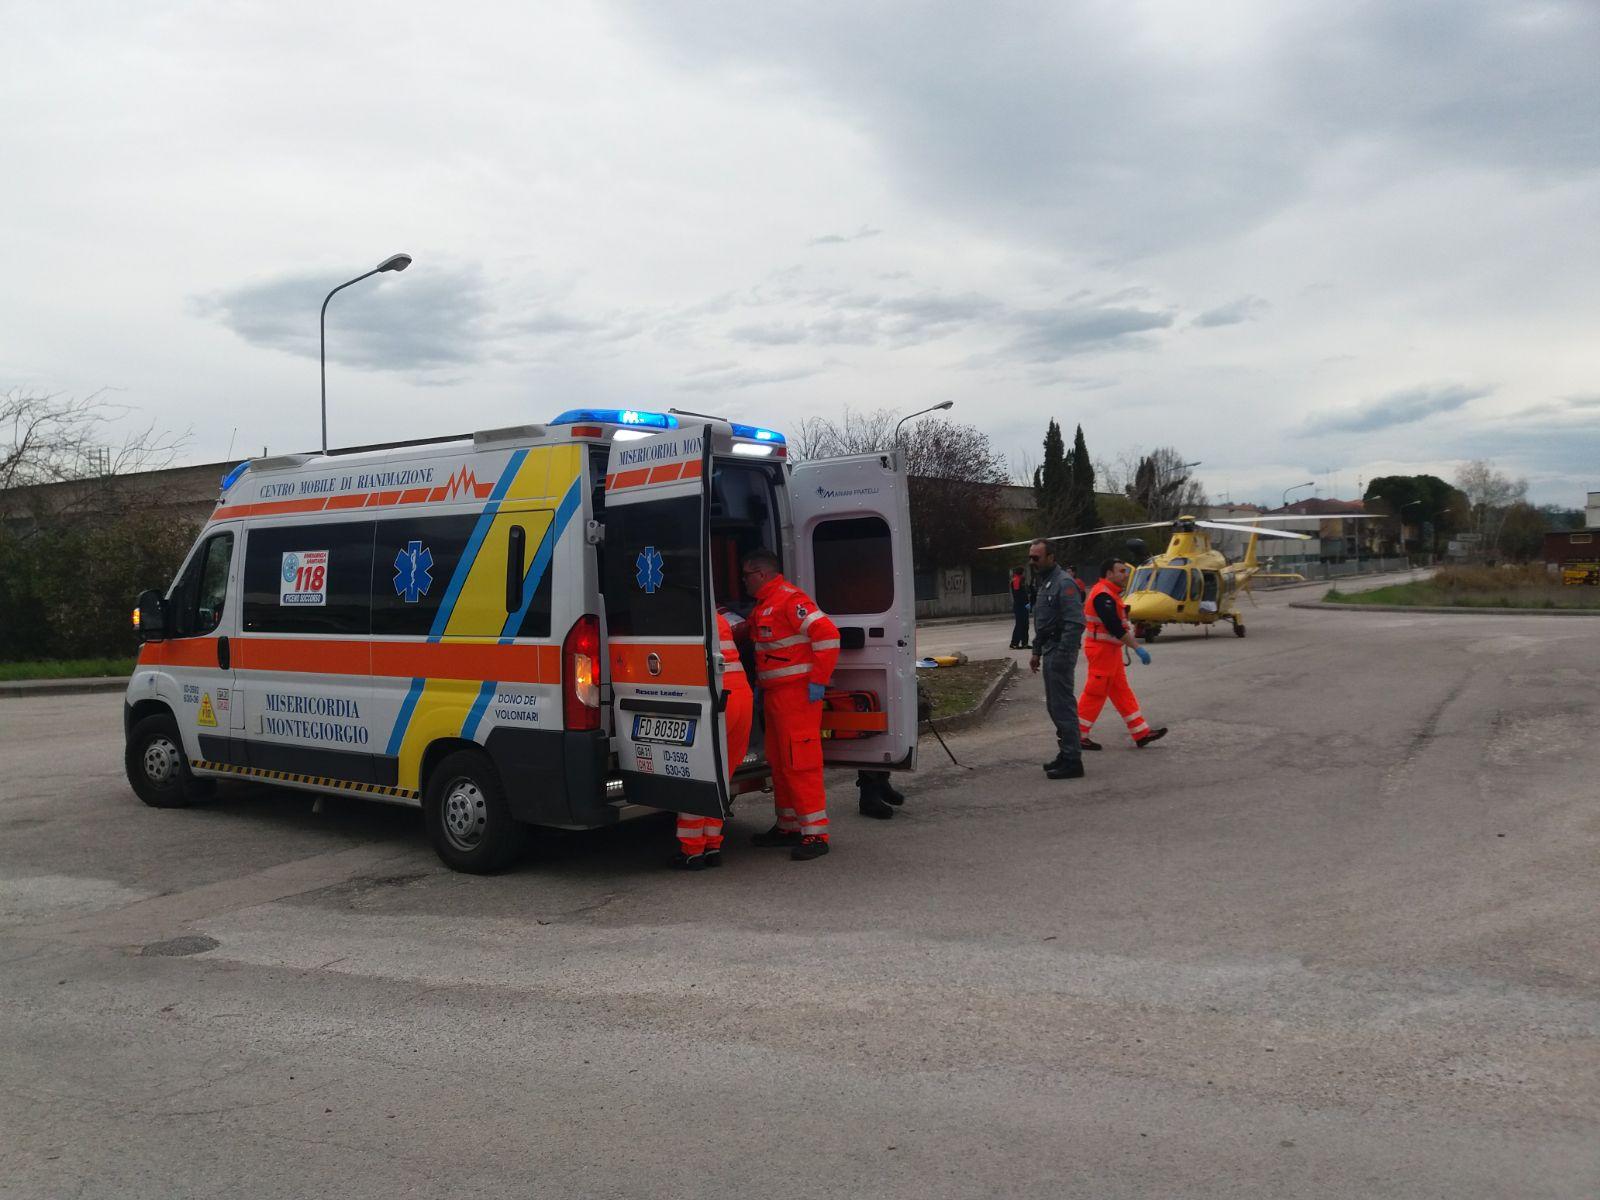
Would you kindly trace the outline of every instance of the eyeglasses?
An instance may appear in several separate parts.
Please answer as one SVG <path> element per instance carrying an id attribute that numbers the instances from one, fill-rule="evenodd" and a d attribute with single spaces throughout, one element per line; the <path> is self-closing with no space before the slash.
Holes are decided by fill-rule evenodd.
<path id="1" fill-rule="evenodd" d="M 1037 562 L 1042 561 L 1042 555 L 1028 555 L 1028 561 L 1033 562 Z"/>

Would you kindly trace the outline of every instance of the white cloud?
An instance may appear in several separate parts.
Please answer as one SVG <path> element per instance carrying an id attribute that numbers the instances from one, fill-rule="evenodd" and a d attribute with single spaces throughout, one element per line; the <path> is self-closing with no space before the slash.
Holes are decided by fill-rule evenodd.
<path id="1" fill-rule="evenodd" d="M 1212 491 L 1276 493 L 1312 471 L 1345 478 L 1487 454 L 1555 501 L 1593 486 L 1592 467 L 1571 452 L 1600 372 L 1599 228 L 1600 10 L 1582 0 L 1407 0 L 1096 4 L 1020 0 L 997 9 L 900 3 L 485 5 L 467 19 L 410 1 L 221 11 L 199 3 L 134 6 L 69 0 L 11 12 L 0 60 L 7 286 L 0 294 L 0 383 L 82 394 L 107 385 L 143 419 L 196 430 L 195 455 L 219 458 L 236 426 L 242 444 L 309 445 L 316 424 L 316 312 L 327 287 L 404 248 L 416 265 L 342 292 L 329 308 L 330 417 L 336 430 L 406 436 L 534 419 L 578 403 L 649 404 L 688 390 L 717 391 L 719 408 L 768 424 L 858 407 L 953 401 L 1012 458 L 1035 456 L 1048 417 L 1083 426 L 1097 457 L 1166 442 L 1201 460 Z M 1420 393 L 1417 381 L 1489 379 L 1493 394 Z"/>

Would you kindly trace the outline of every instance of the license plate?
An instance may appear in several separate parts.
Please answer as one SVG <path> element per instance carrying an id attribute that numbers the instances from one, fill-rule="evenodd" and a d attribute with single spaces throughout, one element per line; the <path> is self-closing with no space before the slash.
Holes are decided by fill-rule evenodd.
<path id="1" fill-rule="evenodd" d="M 635 741 L 644 741 L 683 745 L 692 744 L 696 722 L 695 718 L 682 718 L 642 715 L 635 715 L 633 737 Z"/>

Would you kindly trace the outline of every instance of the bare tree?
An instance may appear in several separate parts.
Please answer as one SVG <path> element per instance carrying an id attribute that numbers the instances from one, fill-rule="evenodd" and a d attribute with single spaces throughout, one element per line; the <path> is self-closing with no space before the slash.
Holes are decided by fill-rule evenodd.
<path id="1" fill-rule="evenodd" d="M 1500 542 L 1507 515 L 1512 506 L 1526 501 L 1527 479 L 1514 480 L 1494 468 L 1494 464 L 1487 460 L 1474 460 L 1467 463 L 1458 471 L 1455 482 L 1457 488 L 1466 496 L 1470 509 L 1472 531 L 1477 534 L 1480 551 L 1485 557 L 1498 557 Z"/>
<path id="2" fill-rule="evenodd" d="M 1190 475 L 1182 454 L 1172 447 L 1160 447 L 1138 458 L 1131 472 L 1123 473 L 1125 494 L 1141 506 L 1151 521 L 1167 521 L 1185 513 L 1191 513 L 1207 504 L 1205 490 Z"/>
<path id="3" fill-rule="evenodd" d="M 158 434 L 152 425 L 118 436 L 110 428 L 126 410 L 104 403 L 98 394 L 74 400 L 14 390 L 0 394 L 0 563 L 0 660 L 75 657 L 92 654 L 131 654 L 133 643 L 125 614 L 139 588 L 167 582 L 193 538 L 192 523 L 158 502 L 145 502 L 150 485 L 135 472 L 168 467 L 184 443 L 185 435 Z"/>
<path id="4" fill-rule="evenodd" d="M 985 434 L 973 427 L 938 418 L 918 420 L 901 428 L 900 443 L 910 477 L 913 552 L 918 567 L 953 565 L 969 561 L 973 548 L 992 538 L 1000 523 L 999 490 L 1010 479 L 1003 457 L 996 453 Z M 835 457 L 852 454 L 885 452 L 894 448 L 898 413 L 890 408 L 863 412 L 847 411 L 838 423 L 815 417 L 801 424 L 808 457 Z"/>
<path id="5" fill-rule="evenodd" d="M 69 399 L 12 389 L 0 395 L 0 492 L 41 484 L 82 480 L 168 466 L 187 439 L 187 434 L 157 433 L 153 423 L 118 436 L 110 432 L 111 425 L 129 410 L 103 401 L 103 393 Z"/>

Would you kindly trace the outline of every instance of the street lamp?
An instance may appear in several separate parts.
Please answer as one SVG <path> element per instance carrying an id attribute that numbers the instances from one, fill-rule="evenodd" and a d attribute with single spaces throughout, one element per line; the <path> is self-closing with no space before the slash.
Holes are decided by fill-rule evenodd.
<path id="1" fill-rule="evenodd" d="M 919 416 L 935 411 L 952 409 L 953 401 L 947 400 L 911 414 L 899 420 L 894 428 L 893 435 L 893 446 L 898 452 L 900 444 L 900 428 L 907 422 Z"/>
<path id="2" fill-rule="evenodd" d="M 1399 525 L 1399 539 L 1401 551 L 1405 554 L 1404 521 L 1403 513 L 1405 509 L 1422 503 L 1422 499 L 1418 498 L 1400 505 L 1396 506 L 1393 498 L 1381 495 L 1380 499 L 1391 505 L 1393 511 L 1391 515 L 1395 516 Z"/>
<path id="3" fill-rule="evenodd" d="M 322 451 L 325 456 L 328 448 L 326 404 L 325 316 L 329 302 L 336 293 L 375 274 L 392 271 L 403 271 L 414 261 L 409 254 L 399 253 L 388 257 L 376 268 L 339 285 L 330 291 L 323 302 L 319 322 L 319 353 L 321 368 L 321 407 Z"/>
<path id="4" fill-rule="evenodd" d="M 1302 488 L 1315 486 L 1315 481 L 1307 481 L 1305 483 L 1294 485 L 1289 488 L 1284 490 L 1283 494 L 1282 507 L 1287 507 L 1287 497 L 1290 492 Z"/>

